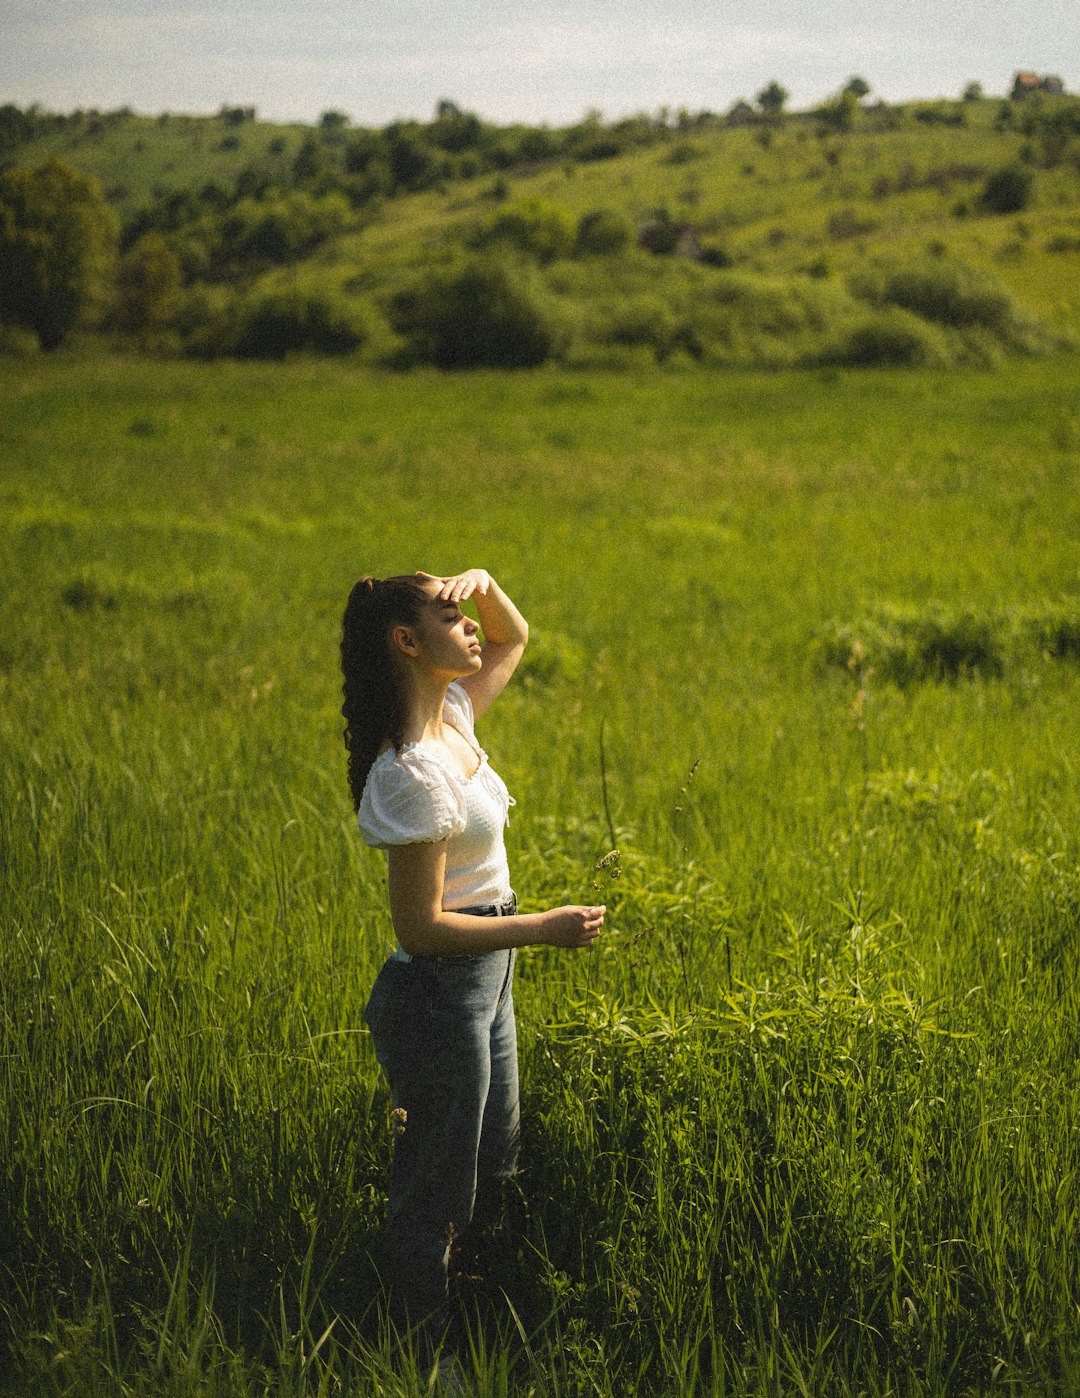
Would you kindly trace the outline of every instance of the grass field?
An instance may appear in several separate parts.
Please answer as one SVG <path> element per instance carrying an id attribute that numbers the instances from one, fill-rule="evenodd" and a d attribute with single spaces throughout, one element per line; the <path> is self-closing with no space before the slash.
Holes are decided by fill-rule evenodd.
<path id="1" fill-rule="evenodd" d="M 523 906 L 604 897 L 610 929 L 593 953 L 522 955 L 518 996 L 524 1103 L 519 1254 L 501 1292 L 465 1299 L 483 1315 L 470 1367 L 477 1394 L 1074 1394 L 1080 1387 L 1080 848 L 1080 416 L 1076 357 L 1015 362 L 1007 371 L 723 374 L 701 370 L 389 375 L 347 363 L 203 366 L 75 356 L 5 363 L 0 386 L 0 858 L 0 1269 L 5 1395 L 419 1394 L 427 1382 L 386 1340 L 374 1259 L 390 1143 L 386 1096 L 360 1014 L 389 938 L 381 859 L 358 841 L 345 781 L 336 644 L 346 590 L 359 573 L 488 566 L 533 624 L 527 663 L 480 733 L 517 802 L 507 840 Z"/>

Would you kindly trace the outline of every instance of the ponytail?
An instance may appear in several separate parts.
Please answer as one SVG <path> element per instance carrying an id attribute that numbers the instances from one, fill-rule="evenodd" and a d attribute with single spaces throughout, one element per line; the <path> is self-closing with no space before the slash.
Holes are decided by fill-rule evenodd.
<path id="1" fill-rule="evenodd" d="M 406 716 L 404 692 L 399 671 L 394 662 L 389 639 L 392 627 L 399 624 L 415 625 L 429 597 L 420 579 L 408 575 L 379 580 L 365 575 L 352 588 L 343 616 L 341 646 L 344 740 L 348 755 L 348 780 L 355 810 L 359 807 L 366 779 L 382 745 L 389 740 L 400 753 Z"/>

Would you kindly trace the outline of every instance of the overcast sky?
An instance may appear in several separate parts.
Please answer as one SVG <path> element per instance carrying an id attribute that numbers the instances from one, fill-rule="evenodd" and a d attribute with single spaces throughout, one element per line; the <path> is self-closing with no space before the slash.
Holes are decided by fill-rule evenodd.
<path id="1" fill-rule="evenodd" d="M 383 125 L 400 115 L 430 119 L 436 100 L 446 97 L 492 121 L 565 124 L 598 107 L 608 119 L 662 106 L 723 111 L 741 96 L 750 99 L 774 77 L 789 90 L 795 108 L 817 103 L 857 73 L 885 100 L 959 95 L 968 81 L 979 80 L 989 94 L 1006 93 L 1017 67 L 1060 75 L 1070 91 L 1080 88 L 1080 2 L 1073 0 L 711 0 L 531 0 L 320 0 L 3 0 L 0 22 L 0 102 L 39 103 L 52 110 L 130 106 L 143 113 L 216 111 L 222 104 L 253 105 L 268 119 L 314 121 L 325 109 L 343 110 L 358 124 Z"/>

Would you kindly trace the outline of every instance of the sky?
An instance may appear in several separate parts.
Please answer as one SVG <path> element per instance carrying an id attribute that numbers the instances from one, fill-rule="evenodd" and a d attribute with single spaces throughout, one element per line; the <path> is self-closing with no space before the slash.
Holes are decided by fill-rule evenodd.
<path id="1" fill-rule="evenodd" d="M 38 104 L 52 111 L 129 106 L 141 113 L 211 113 L 224 104 L 254 106 L 264 120 L 315 122 L 326 109 L 344 112 L 358 125 L 381 126 L 399 117 L 431 118 L 437 101 L 446 98 L 490 121 L 567 124 L 596 108 L 609 119 L 658 108 L 725 111 L 739 98 L 750 100 L 774 78 L 789 91 L 792 108 L 815 105 L 859 74 L 884 101 L 960 95 L 967 83 L 979 80 L 988 94 L 1005 94 L 1020 67 L 1062 76 L 1069 91 L 1080 89 L 1080 4 L 1075 0 L 723 0 L 514 0 L 169 0 L 3 0 L 0 16 L 0 103 Z"/>

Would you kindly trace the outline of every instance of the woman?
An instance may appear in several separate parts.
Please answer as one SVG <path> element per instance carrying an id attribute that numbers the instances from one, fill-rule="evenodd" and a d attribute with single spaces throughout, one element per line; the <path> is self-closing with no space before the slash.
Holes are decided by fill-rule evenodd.
<path id="1" fill-rule="evenodd" d="M 397 1126 L 385 1235 L 386 1256 L 398 1317 L 425 1324 L 426 1336 L 436 1341 L 445 1328 L 449 1247 L 470 1228 L 498 1224 L 503 1184 L 515 1168 L 519 1128 L 517 1060 L 512 994 L 515 948 L 527 945 L 586 947 L 599 935 L 605 909 L 600 906 L 566 906 L 519 916 L 509 877 L 502 832 L 512 800 L 475 739 L 473 724 L 489 708 L 511 678 L 527 643 L 528 627 L 515 606 L 485 570 L 472 569 L 447 578 L 427 574 L 357 582 L 345 608 L 341 652 L 350 785 L 364 841 L 388 851 L 389 904 L 398 947 L 379 972 L 364 1014 L 389 1081 Z M 461 606 L 471 598 L 477 609 L 485 638 Z"/>

